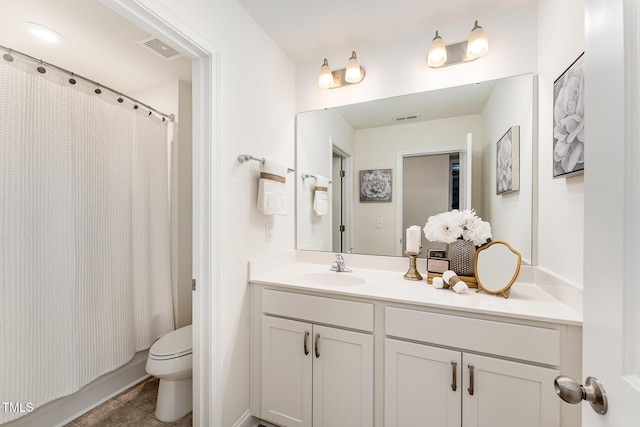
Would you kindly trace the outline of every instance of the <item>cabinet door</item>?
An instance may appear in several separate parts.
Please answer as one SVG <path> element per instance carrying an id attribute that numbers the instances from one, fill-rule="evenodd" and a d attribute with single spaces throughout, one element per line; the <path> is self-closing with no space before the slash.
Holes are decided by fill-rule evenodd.
<path id="1" fill-rule="evenodd" d="M 461 427 L 461 352 L 390 339 L 385 339 L 385 427 L 408 427 L 423 426 L 446 427 Z"/>
<path id="2" fill-rule="evenodd" d="M 560 401 L 554 393 L 554 378 L 559 374 L 558 370 L 464 353 L 463 355 L 465 384 L 463 392 L 463 427 L 559 427 L 559 409 Z"/>
<path id="3" fill-rule="evenodd" d="M 314 325 L 313 372 L 313 427 L 371 427 L 373 423 L 373 335 Z"/>
<path id="4" fill-rule="evenodd" d="M 285 426 L 292 426 L 311 427 L 312 417 L 312 324 L 267 316 L 262 316 L 262 383 L 261 418 Z"/>

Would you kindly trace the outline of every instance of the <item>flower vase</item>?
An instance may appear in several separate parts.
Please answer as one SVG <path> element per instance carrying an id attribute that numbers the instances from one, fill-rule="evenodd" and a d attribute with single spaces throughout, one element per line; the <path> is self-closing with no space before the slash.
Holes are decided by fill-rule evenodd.
<path id="1" fill-rule="evenodd" d="M 450 261 L 450 269 L 460 276 L 474 276 L 474 259 L 476 251 L 476 248 L 473 242 L 467 240 L 459 239 L 454 242 L 447 244 L 447 256 Z"/>

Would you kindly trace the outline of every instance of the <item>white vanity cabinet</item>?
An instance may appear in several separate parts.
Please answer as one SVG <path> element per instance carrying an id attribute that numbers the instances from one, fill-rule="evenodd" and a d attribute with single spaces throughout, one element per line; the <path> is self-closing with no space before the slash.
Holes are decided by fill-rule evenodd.
<path id="1" fill-rule="evenodd" d="M 284 426 L 345 427 L 359 426 L 368 427 L 373 425 L 373 304 L 285 292 L 262 288 L 260 302 L 260 403 L 259 418 Z"/>
<path id="2" fill-rule="evenodd" d="M 560 365 L 560 331 L 552 328 L 495 322 L 464 317 L 387 307 L 386 311 L 385 366 L 385 427 L 425 425 L 476 427 L 556 427 L 560 426 L 560 402 L 554 393 L 553 380 L 560 372 L 553 367 Z M 496 357 L 478 354 L 489 353 Z"/>

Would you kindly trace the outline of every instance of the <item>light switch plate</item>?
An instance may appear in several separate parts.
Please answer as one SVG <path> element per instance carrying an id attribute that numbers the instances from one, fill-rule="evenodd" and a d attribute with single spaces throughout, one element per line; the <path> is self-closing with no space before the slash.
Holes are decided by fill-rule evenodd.
<path id="1" fill-rule="evenodd" d="M 265 224 L 265 241 L 267 242 L 271 242 L 273 238 L 273 222 L 268 222 L 266 223 Z"/>
<path id="2" fill-rule="evenodd" d="M 383 219 L 382 217 L 378 217 L 377 219 L 376 217 L 376 228 L 383 228 Z"/>

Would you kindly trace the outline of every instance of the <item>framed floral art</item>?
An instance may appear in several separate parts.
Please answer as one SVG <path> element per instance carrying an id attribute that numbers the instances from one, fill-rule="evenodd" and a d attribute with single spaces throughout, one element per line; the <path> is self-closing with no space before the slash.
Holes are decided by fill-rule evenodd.
<path id="1" fill-rule="evenodd" d="M 392 198 L 391 174 L 392 170 L 390 169 L 374 169 L 370 170 L 359 170 L 360 196 L 360 202 L 391 202 Z"/>
<path id="2" fill-rule="evenodd" d="M 583 52 L 554 83 L 553 110 L 553 178 L 566 177 L 584 172 L 584 79 Z"/>
<path id="3" fill-rule="evenodd" d="M 519 126 L 512 126 L 500 139 L 497 143 L 496 150 L 496 193 L 498 195 L 519 190 Z"/>

